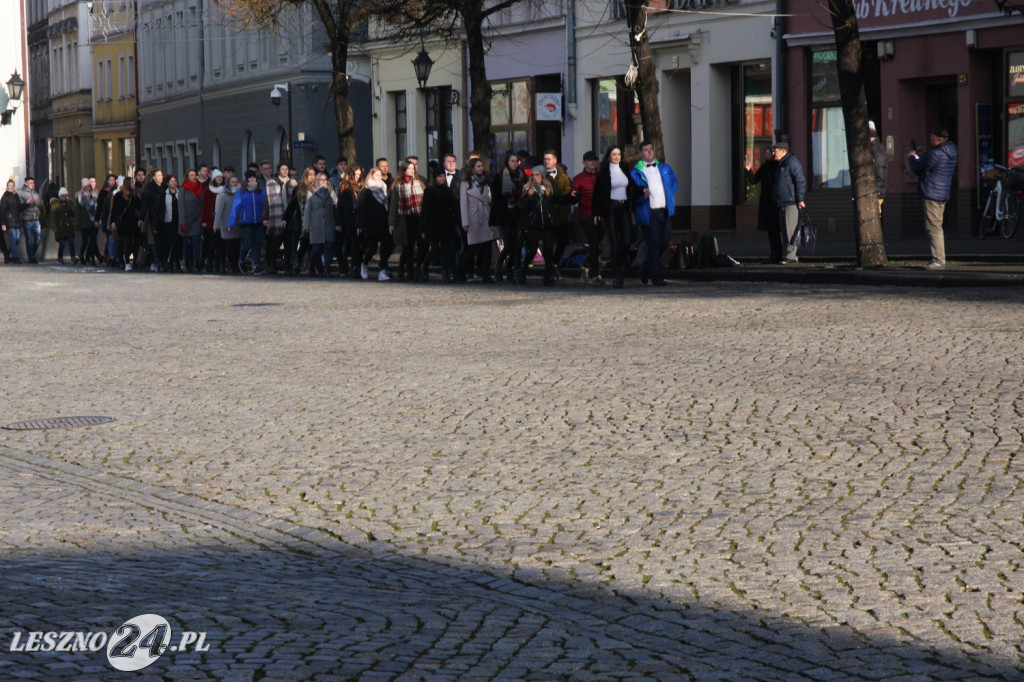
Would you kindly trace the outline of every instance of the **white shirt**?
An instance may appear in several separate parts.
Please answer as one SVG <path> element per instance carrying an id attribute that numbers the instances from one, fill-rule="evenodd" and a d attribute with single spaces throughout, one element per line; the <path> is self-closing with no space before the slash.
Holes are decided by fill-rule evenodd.
<path id="1" fill-rule="evenodd" d="M 611 189 L 610 200 L 625 201 L 627 198 L 628 178 L 617 164 L 610 164 L 609 167 L 611 179 Z"/>
<path id="2" fill-rule="evenodd" d="M 667 206 L 664 188 L 660 171 L 656 166 L 649 165 L 644 161 L 644 174 L 648 183 L 649 195 L 649 205 L 651 209 L 663 209 Z"/>
<path id="3" fill-rule="evenodd" d="M 177 199 L 176 195 L 169 192 L 165 192 L 165 204 L 164 223 L 170 223 L 173 218 L 173 202 Z"/>

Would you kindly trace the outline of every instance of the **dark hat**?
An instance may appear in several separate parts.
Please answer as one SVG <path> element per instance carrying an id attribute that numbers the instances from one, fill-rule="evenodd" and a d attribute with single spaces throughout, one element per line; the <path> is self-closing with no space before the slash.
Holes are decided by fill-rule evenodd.
<path id="1" fill-rule="evenodd" d="M 593 151 L 586 151 L 583 156 L 583 161 L 594 161 L 599 160 L 598 155 Z"/>
<path id="2" fill-rule="evenodd" d="M 789 143 L 781 141 L 773 145 L 774 149 L 781 150 L 789 151 Z"/>
<path id="3" fill-rule="evenodd" d="M 941 139 L 949 139 L 950 137 L 949 131 L 943 126 L 937 126 L 928 130 L 929 134 Z"/>
<path id="4" fill-rule="evenodd" d="M 248 179 L 254 179 L 258 178 L 258 173 L 255 171 L 250 169 L 245 172 L 245 178 Z"/>

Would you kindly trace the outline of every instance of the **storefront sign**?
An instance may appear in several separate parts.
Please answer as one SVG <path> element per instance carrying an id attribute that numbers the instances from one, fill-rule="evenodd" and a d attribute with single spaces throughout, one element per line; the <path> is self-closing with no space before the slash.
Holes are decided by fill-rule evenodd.
<path id="1" fill-rule="evenodd" d="M 860 31 L 869 28 L 892 27 L 909 24 L 946 23 L 953 19 L 962 19 L 969 16 L 980 16 L 992 14 L 995 10 L 992 0 L 853 0 Z M 799 12 L 789 20 L 793 35 L 821 32 L 823 26 L 831 27 L 831 20 L 826 3 L 807 3 L 805 12 Z"/>
<path id="2" fill-rule="evenodd" d="M 536 121 L 562 121 L 562 93 L 552 93 L 538 92 L 536 95 Z"/>
<path id="3" fill-rule="evenodd" d="M 1007 88 L 1009 96 L 1016 98 L 1024 98 L 1024 52 L 1012 52 L 1008 54 L 1008 79 Z"/>
<path id="4" fill-rule="evenodd" d="M 878 17 L 901 16 L 905 18 L 925 19 L 937 14 L 945 17 L 952 18 L 959 16 L 964 8 L 969 8 L 974 0 L 856 0 L 857 19 L 866 19 L 870 17 Z"/>
<path id="5" fill-rule="evenodd" d="M 1007 143 L 1008 152 L 1007 167 L 1011 168 L 1024 167 L 1024 103 L 1009 103 L 1007 111 Z"/>

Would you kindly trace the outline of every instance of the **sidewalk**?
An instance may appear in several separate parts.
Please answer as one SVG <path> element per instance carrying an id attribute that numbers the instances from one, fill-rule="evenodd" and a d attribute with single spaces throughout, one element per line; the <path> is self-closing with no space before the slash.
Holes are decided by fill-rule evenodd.
<path id="1" fill-rule="evenodd" d="M 1024 238 L 950 239 L 946 240 L 947 268 L 938 272 L 923 269 L 929 260 L 927 240 L 892 240 L 885 243 L 889 265 L 883 268 L 862 269 L 856 266 L 856 257 L 852 240 L 820 240 L 814 255 L 802 256 L 799 263 L 788 265 L 771 265 L 763 263 L 768 251 L 767 240 L 762 233 L 737 239 L 719 238 L 719 251 L 741 261 L 741 267 L 671 270 L 665 274 L 671 279 L 698 281 L 754 281 L 810 284 L 883 285 L 937 287 L 1004 286 L 1024 286 Z"/>

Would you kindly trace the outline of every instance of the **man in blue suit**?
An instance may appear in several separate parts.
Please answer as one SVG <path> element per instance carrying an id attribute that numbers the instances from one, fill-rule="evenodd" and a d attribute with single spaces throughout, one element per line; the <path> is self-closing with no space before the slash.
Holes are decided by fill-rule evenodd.
<path id="1" fill-rule="evenodd" d="M 649 276 L 653 285 L 662 286 L 666 284 L 661 271 L 661 256 L 669 244 L 671 232 L 671 220 L 675 210 L 674 196 L 678 190 L 678 181 L 674 172 L 668 164 L 656 159 L 653 144 L 649 141 L 643 141 L 640 146 L 641 158 L 634 167 L 631 174 L 639 192 L 635 204 L 635 215 L 637 224 L 644 227 L 647 246 L 647 262 L 645 268 L 646 272 L 641 277 L 642 282 Z"/>

